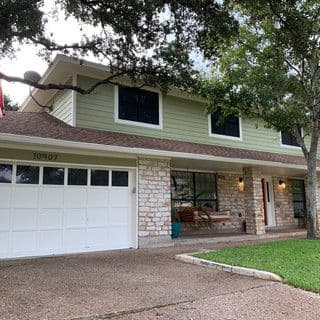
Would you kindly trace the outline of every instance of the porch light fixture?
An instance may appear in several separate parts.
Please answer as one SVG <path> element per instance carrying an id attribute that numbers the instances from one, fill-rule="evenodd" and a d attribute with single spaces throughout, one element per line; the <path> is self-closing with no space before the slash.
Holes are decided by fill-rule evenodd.
<path id="1" fill-rule="evenodd" d="M 244 189 L 244 185 L 243 178 L 241 177 L 239 177 L 238 184 L 238 188 L 240 192 L 241 190 L 241 193 Z"/>
<path id="2" fill-rule="evenodd" d="M 285 182 L 284 181 L 280 179 L 278 185 L 279 190 L 284 190 L 286 186 Z"/>

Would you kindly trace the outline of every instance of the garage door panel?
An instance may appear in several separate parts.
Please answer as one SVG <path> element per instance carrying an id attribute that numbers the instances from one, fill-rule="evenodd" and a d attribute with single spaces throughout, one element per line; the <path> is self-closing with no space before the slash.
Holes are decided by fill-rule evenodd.
<path id="1" fill-rule="evenodd" d="M 3 208 L 10 208 L 10 201 L 11 199 L 12 185 L 10 184 L 6 185 L 0 185 L 0 194 L 1 200 L 0 207 Z"/>
<path id="2" fill-rule="evenodd" d="M 39 192 L 38 191 L 38 187 L 24 186 L 16 186 L 13 199 L 13 207 L 30 208 L 38 208 L 38 196 Z"/>
<path id="3" fill-rule="evenodd" d="M 87 243 L 90 248 L 97 247 L 102 248 L 106 246 L 106 243 L 108 243 L 108 228 L 106 227 L 98 227 L 96 228 L 92 228 L 88 229 L 87 238 Z"/>
<path id="4" fill-rule="evenodd" d="M 109 219 L 109 223 L 112 225 L 124 225 L 124 226 L 128 225 L 129 221 L 129 208 L 127 207 L 118 207 L 114 208 L 111 208 L 110 210 Z"/>
<path id="5" fill-rule="evenodd" d="M 43 208 L 63 208 L 64 193 L 64 189 L 63 187 L 51 186 L 43 186 L 40 190 L 40 207 Z"/>
<path id="6" fill-rule="evenodd" d="M 109 250 L 131 247 L 133 241 L 132 237 L 133 233 L 132 225 L 135 221 L 132 216 L 134 208 L 132 198 L 131 187 L 119 187 L 121 181 L 111 180 L 107 186 L 101 184 L 96 186 L 17 184 L 0 184 L 0 258 L 9 258 L 83 252 L 97 250 Z M 109 173 L 113 171 L 109 169 Z"/>
<path id="7" fill-rule="evenodd" d="M 124 203 L 124 199 L 129 199 L 130 197 L 130 193 L 128 189 L 129 188 L 118 188 L 120 189 L 115 188 L 110 191 L 110 202 L 112 206 L 120 206 L 127 202 L 125 201 Z"/>
<path id="8" fill-rule="evenodd" d="M 10 210 L 9 208 L 7 209 L 0 209 L 0 231 L 9 231 L 10 227 Z"/>
<path id="9" fill-rule="evenodd" d="M 39 222 L 38 222 L 40 230 L 41 229 L 57 229 L 57 228 L 61 229 L 63 225 L 63 217 L 62 219 L 63 210 L 61 209 L 40 209 L 39 218 Z"/>
<path id="10" fill-rule="evenodd" d="M 106 226 L 108 222 L 107 219 L 108 211 L 108 207 L 99 207 L 101 208 L 95 207 L 97 208 L 88 208 L 87 211 L 87 223 L 88 227 L 102 226 Z"/>
<path id="11" fill-rule="evenodd" d="M 76 187 L 72 186 L 72 187 L 67 188 L 66 186 L 64 198 L 65 196 L 65 207 L 68 208 L 78 208 L 85 207 L 87 202 L 87 188 L 81 187 Z"/>
<path id="12" fill-rule="evenodd" d="M 10 233 L 8 232 L 0 231 L 0 257 L 3 256 L 4 256 L 8 253 L 9 249 L 9 245 Z"/>
<path id="13" fill-rule="evenodd" d="M 33 252 L 37 253 L 37 248 L 36 233 L 32 231 L 16 231 L 12 233 L 12 242 L 13 252 L 17 254 L 21 253 L 22 254 Z"/>
<path id="14" fill-rule="evenodd" d="M 75 249 L 77 250 L 86 248 L 86 229 L 68 229 L 64 231 L 64 236 L 63 234 L 64 239 L 63 244 L 64 249 Z"/>
<path id="15" fill-rule="evenodd" d="M 64 212 L 64 219 L 65 223 L 64 224 L 66 228 L 73 228 L 86 227 L 86 211 L 83 207 L 83 209 L 74 208 L 76 209 L 65 209 Z"/>
<path id="16" fill-rule="evenodd" d="M 13 231 L 18 230 L 36 230 L 37 228 L 37 218 L 38 210 L 36 209 L 12 209 L 12 229 Z"/>
<path id="17" fill-rule="evenodd" d="M 44 252 L 55 252 L 62 249 L 63 230 L 47 230 L 45 231 L 40 231 L 39 234 L 39 249 Z"/>
<path id="18" fill-rule="evenodd" d="M 108 234 L 108 241 L 110 245 L 111 246 L 116 249 L 126 248 L 130 247 L 130 237 L 128 233 L 128 229 L 125 227 L 112 227 L 114 228 L 110 228 Z"/>
<path id="19" fill-rule="evenodd" d="M 108 206 L 109 202 L 109 195 L 110 193 L 108 189 L 107 188 L 91 187 L 88 191 L 88 205 L 89 207 Z"/>

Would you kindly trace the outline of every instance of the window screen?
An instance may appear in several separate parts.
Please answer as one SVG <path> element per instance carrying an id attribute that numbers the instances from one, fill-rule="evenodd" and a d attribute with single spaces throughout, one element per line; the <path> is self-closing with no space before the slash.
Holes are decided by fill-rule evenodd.
<path id="1" fill-rule="evenodd" d="M 281 132 L 281 143 L 284 145 L 295 146 L 299 147 L 299 145 L 296 139 L 293 134 L 292 134 L 288 132 Z"/>
<path id="2" fill-rule="evenodd" d="M 136 88 L 124 87 L 119 86 L 119 95 L 118 99 L 119 107 L 118 115 L 119 119 L 132 121 L 144 123 L 149 124 L 159 125 L 159 94 L 157 93 L 139 89 Z"/>
<path id="3" fill-rule="evenodd" d="M 302 180 L 292 180 L 292 192 L 293 198 L 294 214 L 294 218 L 305 217 L 306 213 L 306 205 L 305 188 L 304 181 Z"/>
<path id="4" fill-rule="evenodd" d="M 240 138 L 240 130 L 239 117 L 235 116 L 228 116 L 222 121 L 220 121 L 220 117 L 221 113 L 219 110 L 211 114 L 211 133 L 214 134 L 223 135 L 227 136 Z"/>
<path id="5" fill-rule="evenodd" d="M 171 171 L 171 198 L 173 203 L 173 207 L 178 207 L 181 205 L 186 205 L 190 204 L 194 206 L 201 206 L 210 207 L 214 209 L 214 210 L 218 210 L 218 202 L 216 188 L 216 175 L 212 173 L 192 172 L 180 171 Z"/>

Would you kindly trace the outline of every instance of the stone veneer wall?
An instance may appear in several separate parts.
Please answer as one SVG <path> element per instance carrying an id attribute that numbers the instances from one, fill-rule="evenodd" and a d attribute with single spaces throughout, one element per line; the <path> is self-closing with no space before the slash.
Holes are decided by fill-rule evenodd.
<path id="1" fill-rule="evenodd" d="M 243 169 L 244 191 L 244 203 L 246 223 L 246 229 L 247 233 L 252 234 L 264 234 L 265 232 L 264 216 L 263 201 L 263 196 L 261 180 L 261 171 L 257 168 L 249 167 Z"/>
<path id="2" fill-rule="evenodd" d="M 299 223 L 298 219 L 294 219 L 294 211 L 293 204 L 292 187 L 291 180 L 286 178 L 280 177 L 273 177 L 273 181 L 274 197 L 275 207 L 276 227 L 280 228 L 284 228 L 297 227 Z M 283 180 L 286 185 L 285 189 L 280 189 L 278 184 L 279 180 Z"/>
<path id="3" fill-rule="evenodd" d="M 219 207 L 219 211 L 223 212 L 224 210 L 230 211 L 231 220 L 225 222 L 215 223 L 215 228 L 218 230 L 223 230 L 244 231 L 244 194 L 243 190 L 240 190 L 238 185 L 239 177 L 242 177 L 242 174 L 218 173 L 217 176 L 217 184 Z"/>
<path id="4" fill-rule="evenodd" d="M 166 159 L 143 158 L 139 158 L 137 163 L 138 169 L 138 227 L 139 247 L 148 247 L 170 245 L 172 244 L 171 235 L 171 205 L 170 182 L 170 160 Z"/>

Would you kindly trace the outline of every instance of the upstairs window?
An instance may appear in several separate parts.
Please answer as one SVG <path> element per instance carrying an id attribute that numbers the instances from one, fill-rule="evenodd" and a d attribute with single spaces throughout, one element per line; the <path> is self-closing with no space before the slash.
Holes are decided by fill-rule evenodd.
<path id="1" fill-rule="evenodd" d="M 217 111 L 211 114 L 210 117 L 210 135 L 214 136 L 219 135 L 226 137 L 234 138 L 237 139 L 241 139 L 241 137 L 240 120 L 238 116 L 234 116 L 232 115 L 225 117 L 223 121 L 221 123 L 220 118 L 221 112 L 222 111 L 218 110 Z"/>
<path id="2" fill-rule="evenodd" d="M 287 146 L 299 147 L 299 145 L 294 135 L 290 133 L 285 131 L 281 131 L 281 143 L 282 145 Z"/>
<path id="3" fill-rule="evenodd" d="M 161 123 L 160 118 L 160 100 L 159 93 L 144 90 L 135 88 L 118 86 L 118 97 L 117 110 L 117 121 L 120 122 L 133 123 L 131 124 L 137 123 L 152 127 L 160 127 Z"/>

